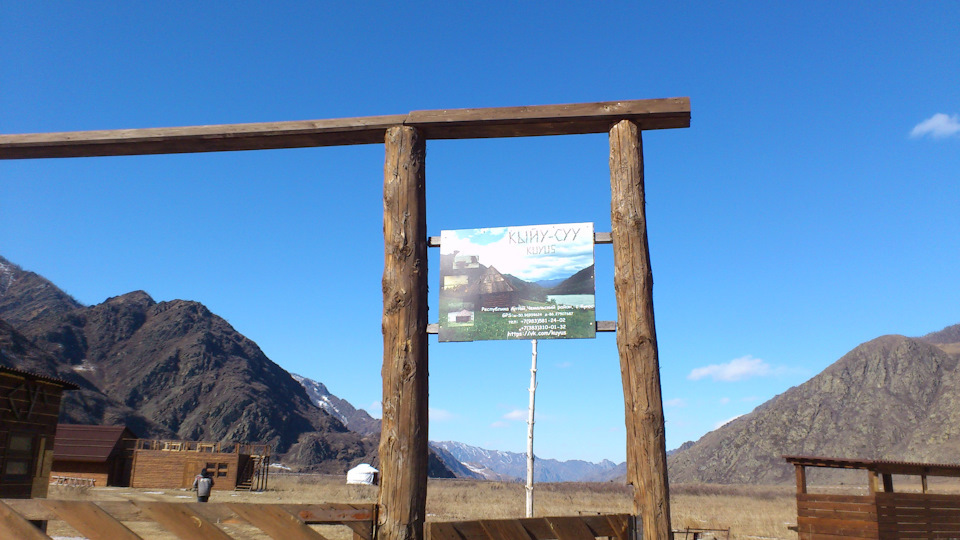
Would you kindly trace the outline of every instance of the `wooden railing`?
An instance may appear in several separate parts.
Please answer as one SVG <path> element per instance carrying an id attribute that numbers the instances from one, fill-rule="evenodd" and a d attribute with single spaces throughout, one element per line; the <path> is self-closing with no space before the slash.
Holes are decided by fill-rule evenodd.
<path id="1" fill-rule="evenodd" d="M 323 536 L 308 525 L 341 525 L 351 529 L 354 540 L 373 540 L 376 517 L 376 504 L 260 504 L 238 503 L 181 503 L 134 501 L 99 502 L 40 499 L 0 499 L 0 538 L 31 540 L 52 540 L 30 521 L 62 521 L 91 540 L 140 540 L 140 536 L 127 527 L 123 522 L 154 522 L 177 537 L 186 540 L 233 539 L 220 525 L 244 525 L 254 527 L 270 538 L 297 540 L 325 540 Z"/>
<path id="2" fill-rule="evenodd" d="M 96 487 L 96 479 L 92 478 L 78 477 L 55 475 L 50 475 L 50 485 L 55 485 L 75 487 Z"/>
<path id="3" fill-rule="evenodd" d="M 549 517 L 448 522 L 429 522 L 425 524 L 425 540 L 500 540 L 504 539 L 543 540 L 553 539 L 568 540 L 593 540 L 598 537 L 607 537 L 619 540 L 636 540 L 635 530 L 642 529 L 634 524 L 640 520 L 626 514 Z"/>
<path id="4" fill-rule="evenodd" d="M 262 456 L 270 456 L 271 446 L 266 444 L 242 443 L 231 442 L 229 443 L 188 441 L 178 440 L 161 440 L 137 439 L 134 449 L 141 450 L 176 451 L 195 452 L 222 453 L 235 453 Z"/>

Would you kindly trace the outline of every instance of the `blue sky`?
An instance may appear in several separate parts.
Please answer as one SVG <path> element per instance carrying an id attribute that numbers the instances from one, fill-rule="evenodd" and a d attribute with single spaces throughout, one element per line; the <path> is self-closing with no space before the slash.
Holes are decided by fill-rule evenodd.
<path id="1" fill-rule="evenodd" d="M 648 219 L 668 448 L 677 447 L 811 377 L 860 343 L 887 333 L 921 335 L 960 322 L 960 53 L 960 2 L 699 2 L 271 3 L 162 2 L 4 2 L 0 11 L 0 134 L 316 119 L 403 113 L 420 109 L 508 106 L 690 96 L 692 127 L 644 133 Z M 359 407 L 371 408 L 381 395 L 382 145 L 272 151 L 0 162 L 0 255 L 45 276 L 87 305 L 142 288 L 158 300 L 199 300 L 251 338 L 280 366 L 317 380 Z M 605 135 L 429 142 L 427 151 L 428 234 L 446 229 L 593 222 L 598 232 L 610 230 L 608 147 Z M 625 454 L 622 390 L 614 335 L 601 333 L 596 339 L 540 342 L 536 452 L 544 458 L 622 461 Z M 524 451 L 531 347 L 526 342 L 436 343 L 430 347 L 431 440 L 455 440 L 491 449 Z M 598 319 L 614 320 L 611 246 L 596 246 Z M 435 315 L 439 250 L 430 250 L 431 307 Z"/>

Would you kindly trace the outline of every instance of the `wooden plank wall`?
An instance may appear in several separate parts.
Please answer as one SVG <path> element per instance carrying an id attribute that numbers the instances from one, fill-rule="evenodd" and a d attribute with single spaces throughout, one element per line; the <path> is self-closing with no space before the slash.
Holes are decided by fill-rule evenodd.
<path id="1" fill-rule="evenodd" d="M 226 477 L 220 477 L 212 470 L 215 490 L 232 490 L 236 487 L 240 453 L 218 453 L 185 451 L 135 450 L 134 462 L 130 485 L 134 488 L 190 488 L 194 478 L 207 463 L 226 463 L 228 467 Z"/>
<path id="2" fill-rule="evenodd" d="M 592 540 L 598 537 L 606 537 L 619 540 L 632 540 L 631 516 L 626 514 L 613 514 L 607 515 L 548 517 L 448 522 L 431 522 L 426 524 L 426 540 L 499 540 L 503 539 L 534 540 L 560 539 L 565 540 Z"/>
<path id="3" fill-rule="evenodd" d="M 62 386 L 3 372 L 0 376 L 0 497 L 46 497 L 53 456 L 53 448 L 62 392 Z M 7 448 L 11 434 L 34 436 L 32 452 L 33 458 L 28 475 L 6 475 L 6 460 L 13 459 Z"/>
<path id="4" fill-rule="evenodd" d="M 901 539 L 912 538 L 960 538 L 960 495 L 909 493 L 894 493 L 876 493 L 876 506 L 881 538 Z"/>
<path id="5" fill-rule="evenodd" d="M 878 538 L 877 508 L 873 496 L 859 496 L 801 493 L 797 495 L 798 531 L 800 540 L 837 540 L 847 538 Z"/>

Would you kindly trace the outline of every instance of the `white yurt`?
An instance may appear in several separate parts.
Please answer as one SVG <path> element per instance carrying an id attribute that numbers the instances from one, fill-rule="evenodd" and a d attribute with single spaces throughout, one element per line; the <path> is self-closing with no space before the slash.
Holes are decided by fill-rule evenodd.
<path id="1" fill-rule="evenodd" d="M 346 484 L 353 484 L 374 485 L 378 483 L 378 479 L 379 471 L 375 468 L 368 464 L 362 463 L 347 472 Z"/>

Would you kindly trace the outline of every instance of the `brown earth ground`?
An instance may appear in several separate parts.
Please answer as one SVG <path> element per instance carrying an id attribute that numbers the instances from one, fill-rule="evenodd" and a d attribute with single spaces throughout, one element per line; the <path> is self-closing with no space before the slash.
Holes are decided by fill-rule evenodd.
<path id="1" fill-rule="evenodd" d="M 694 529 L 729 529 L 729 539 L 796 539 L 797 535 L 786 527 L 796 523 L 795 487 L 791 486 L 750 486 L 676 485 L 671 488 L 672 525 L 675 530 Z M 428 486 L 427 521 L 444 521 L 524 517 L 525 491 L 522 484 L 455 480 L 431 480 Z M 377 499 L 377 486 L 346 485 L 341 475 L 271 476 L 269 489 L 263 492 L 214 491 L 210 502 L 301 503 L 337 502 L 342 503 L 374 503 Z M 580 513 L 630 513 L 632 504 L 632 488 L 617 483 L 547 483 L 537 485 L 535 493 L 535 515 L 576 515 Z M 150 501 L 192 502 L 196 499 L 191 491 L 176 489 L 79 488 L 50 486 L 49 498 L 103 501 L 145 500 Z M 130 528 L 146 538 L 171 539 L 158 525 L 147 523 L 126 523 Z M 351 538 L 350 530 L 336 525 L 316 528 L 331 540 Z M 61 522 L 49 522 L 48 535 L 56 537 L 80 537 L 77 533 Z M 237 539 L 262 538 L 257 530 L 224 526 Z M 705 534 L 702 538 L 727 538 L 726 533 Z M 686 535 L 678 534 L 677 539 L 683 539 Z"/>

